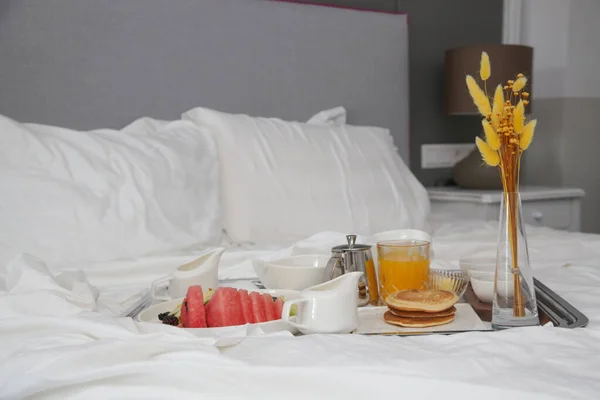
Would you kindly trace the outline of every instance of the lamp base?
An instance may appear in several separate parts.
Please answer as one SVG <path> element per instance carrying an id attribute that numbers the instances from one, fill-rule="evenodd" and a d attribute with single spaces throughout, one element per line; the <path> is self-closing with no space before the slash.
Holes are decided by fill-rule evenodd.
<path id="1" fill-rule="evenodd" d="M 474 149 L 469 155 L 460 161 L 453 167 L 452 176 L 457 185 L 465 189 L 488 190 L 502 190 L 502 184 L 498 169 L 485 165 L 478 150 Z"/>

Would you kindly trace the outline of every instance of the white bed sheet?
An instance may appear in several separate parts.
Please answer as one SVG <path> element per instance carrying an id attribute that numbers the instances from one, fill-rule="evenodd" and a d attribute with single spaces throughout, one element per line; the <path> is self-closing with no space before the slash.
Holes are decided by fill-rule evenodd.
<path id="1" fill-rule="evenodd" d="M 220 347 L 209 340 L 194 337 L 179 329 L 166 326 L 135 323 L 130 319 L 114 317 L 140 297 L 151 281 L 195 255 L 186 254 L 84 266 L 81 271 L 49 271 L 36 260 L 21 256 L 5 267 L 0 279 L 0 399 L 40 398 L 144 398 L 284 398 L 359 398 L 397 394 L 410 398 L 431 398 L 443 396 L 448 399 L 483 398 L 573 398 L 597 399 L 600 392 L 600 236 L 559 232 L 543 228 L 528 228 L 531 261 L 537 277 L 587 315 L 591 322 L 586 329 L 570 330 L 547 327 L 527 328 L 501 332 L 401 338 L 348 335 L 315 335 L 298 337 L 282 334 L 265 337 L 249 337 L 234 346 Z M 454 263 L 465 255 L 491 255 L 495 254 L 496 224 L 477 221 L 450 222 L 438 219 L 432 221 L 436 260 Z M 325 251 L 344 240 L 344 234 L 328 232 L 316 235 L 288 249 L 231 249 L 224 254 L 220 268 L 220 279 L 254 277 L 249 258 L 277 254 Z"/>

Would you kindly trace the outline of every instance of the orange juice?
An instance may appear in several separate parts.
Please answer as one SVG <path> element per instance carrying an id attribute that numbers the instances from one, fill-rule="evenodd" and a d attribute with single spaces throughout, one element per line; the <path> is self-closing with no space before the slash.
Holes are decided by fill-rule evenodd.
<path id="1" fill-rule="evenodd" d="M 377 281 L 377 277 L 373 260 L 368 258 L 366 261 L 366 273 L 367 281 L 369 289 L 369 303 L 373 305 L 377 305 L 379 300 L 378 288 Z"/>
<path id="2" fill-rule="evenodd" d="M 430 260 L 429 259 L 429 242 L 421 241 L 407 240 L 409 241 L 382 242 L 378 244 L 379 282 L 379 294 L 381 302 L 389 295 L 401 290 L 426 288 L 429 277 Z"/>

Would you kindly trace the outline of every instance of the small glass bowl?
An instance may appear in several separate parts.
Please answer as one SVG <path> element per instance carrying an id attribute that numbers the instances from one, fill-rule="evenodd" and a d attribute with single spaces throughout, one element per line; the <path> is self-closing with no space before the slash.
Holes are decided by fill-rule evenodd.
<path id="1" fill-rule="evenodd" d="M 460 269 L 451 270 L 435 269 L 430 269 L 429 276 L 429 283 L 428 285 L 430 289 L 446 290 L 455 293 L 460 298 L 466 290 L 469 280 L 468 276 Z"/>

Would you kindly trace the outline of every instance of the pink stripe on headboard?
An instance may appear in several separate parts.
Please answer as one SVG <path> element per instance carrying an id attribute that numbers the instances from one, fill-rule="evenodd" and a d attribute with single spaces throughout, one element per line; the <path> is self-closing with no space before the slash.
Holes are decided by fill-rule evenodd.
<path id="1" fill-rule="evenodd" d="M 270 0 L 268 1 L 283 2 L 301 4 L 324 7 L 333 8 L 350 10 L 366 12 L 370 12 L 386 14 L 399 15 L 404 15 L 407 13 L 401 12 L 388 11 L 378 10 L 371 10 L 348 6 L 338 5 L 329 4 L 315 3 L 311 1 L 297 0 Z"/>

